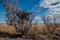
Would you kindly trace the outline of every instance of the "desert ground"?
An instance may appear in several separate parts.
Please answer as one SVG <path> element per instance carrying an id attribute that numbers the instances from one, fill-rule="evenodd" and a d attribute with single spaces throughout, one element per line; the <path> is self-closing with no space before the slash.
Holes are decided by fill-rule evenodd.
<path id="1" fill-rule="evenodd" d="M 17 33 L 14 27 L 14 26 L 9 25 L 5 24 L 0 24 L 0 40 L 25 40 L 23 38 L 17 37 L 9 37 L 9 35 L 7 34 L 9 34 L 9 33 L 13 35 L 14 34 L 18 34 L 18 31 Z M 30 32 L 32 32 L 34 29 L 33 30 L 34 26 L 37 28 L 37 32 L 38 32 L 42 34 L 44 34 L 41 32 L 44 32 L 43 28 L 44 29 L 45 29 L 46 32 L 47 30 L 44 24 L 39 24 L 37 25 L 33 25 L 32 29 L 31 27 L 29 31 Z M 59 34 L 60 33 L 60 29 L 59 24 L 55 31 L 55 33 Z M 8 35 L 7 37 L 6 35 L 7 35 Z M 27 38 L 26 40 L 28 40 Z M 60 39 L 60 36 L 59 37 Z M 46 40 L 47 40 L 47 39 L 46 38 Z"/>

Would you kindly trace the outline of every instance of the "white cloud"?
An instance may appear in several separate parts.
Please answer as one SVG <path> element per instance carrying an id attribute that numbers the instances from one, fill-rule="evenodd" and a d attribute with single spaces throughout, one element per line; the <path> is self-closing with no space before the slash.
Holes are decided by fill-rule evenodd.
<path id="1" fill-rule="evenodd" d="M 58 20 L 55 21 L 58 23 L 60 23 L 60 0 L 42 0 L 39 4 L 39 6 L 44 8 L 48 8 L 48 10 L 46 14 L 46 16 L 50 16 L 51 18 L 55 18 L 54 17 Z M 53 4 L 56 3 L 58 4 L 54 5 L 50 5 Z M 58 2 L 59 3 L 57 3 L 57 2 Z"/>
<path id="2" fill-rule="evenodd" d="M 34 21 L 33 19 L 33 23 L 42 23 L 43 21 L 42 22 L 42 17 L 38 16 L 35 16 Z"/>
<path id="3" fill-rule="evenodd" d="M 31 11 L 35 11 L 38 13 L 39 12 L 43 12 L 40 8 L 45 9 L 43 8 L 48 8 L 47 12 L 46 13 L 44 12 L 46 14 L 45 16 L 51 16 L 49 17 L 54 18 L 54 17 L 58 20 L 56 20 L 58 24 L 60 21 L 60 0 L 41 0 L 38 5 L 37 3 L 34 7 L 34 9 L 33 7 Z M 40 17 L 35 17 L 38 18 Z M 52 5 L 53 4 L 55 5 Z M 36 11 L 36 10 L 37 10 L 38 11 Z"/>
<path id="4" fill-rule="evenodd" d="M 40 7 L 51 8 L 57 7 L 60 6 L 60 4 L 52 6 L 51 4 L 58 2 L 60 3 L 60 0 L 43 0 L 39 3 L 40 5 Z"/>
<path id="5" fill-rule="evenodd" d="M 48 11 L 48 13 L 56 14 L 60 14 L 60 0 L 44 0 L 40 2 L 40 7 L 46 8 L 50 9 Z M 58 4 L 56 5 L 50 5 L 55 3 L 58 2 Z"/>
<path id="6" fill-rule="evenodd" d="M 41 19 L 40 16 L 35 16 L 34 20 L 36 20 Z"/>

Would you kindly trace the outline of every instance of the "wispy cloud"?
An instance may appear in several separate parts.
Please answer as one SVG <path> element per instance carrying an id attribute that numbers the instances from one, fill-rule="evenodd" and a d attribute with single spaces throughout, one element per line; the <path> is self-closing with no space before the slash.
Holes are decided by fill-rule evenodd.
<path id="1" fill-rule="evenodd" d="M 58 20 L 55 21 L 58 23 L 60 23 L 60 0 L 43 0 L 42 2 L 41 0 L 40 7 L 47 8 L 48 8 L 48 11 L 46 16 L 50 16 L 51 18 L 55 18 L 54 17 Z M 53 5 L 52 6 L 52 4 L 53 4 Z"/>
<path id="2" fill-rule="evenodd" d="M 43 23 L 42 18 L 43 17 L 37 16 L 36 15 L 33 21 L 33 23 Z"/>
<path id="3" fill-rule="evenodd" d="M 50 15 L 51 13 L 51 15 L 60 14 L 60 0 L 44 0 L 40 3 L 40 7 L 48 8 L 49 9 L 47 13 L 48 14 Z M 55 5 L 50 5 L 52 4 L 57 4 Z"/>
<path id="4" fill-rule="evenodd" d="M 32 9 L 33 11 L 37 10 L 37 12 L 41 12 L 39 13 L 43 12 L 43 10 L 40 9 L 44 9 L 47 10 L 45 8 L 49 9 L 46 11 L 48 12 L 44 11 L 45 14 L 45 16 L 51 16 L 49 17 L 54 18 L 54 16 L 57 20 L 56 21 L 58 24 L 60 21 L 60 0 L 41 0 L 37 5 L 37 7 L 35 4 L 35 8 Z M 33 10 L 33 9 L 34 9 L 35 10 Z"/>

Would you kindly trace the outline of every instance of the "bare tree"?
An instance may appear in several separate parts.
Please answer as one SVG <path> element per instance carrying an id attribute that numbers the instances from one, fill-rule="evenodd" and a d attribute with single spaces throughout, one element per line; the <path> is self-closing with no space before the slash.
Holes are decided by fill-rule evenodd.
<path id="1" fill-rule="evenodd" d="M 28 32 L 28 31 L 32 26 L 32 22 L 34 18 L 34 17 L 31 12 L 25 12 L 20 9 L 14 5 L 15 4 L 17 3 L 16 0 L 15 0 L 14 4 L 11 3 L 13 3 L 12 0 L 11 1 L 5 0 L 3 3 L 4 6 L 6 10 L 6 14 L 7 20 L 6 19 L 7 24 L 13 25 L 15 28 L 17 32 L 21 33 L 21 37 L 26 36 Z"/>
<path id="2" fill-rule="evenodd" d="M 53 22 L 51 23 L 52 18 L 48 17 L 45 17 L 44 15 L 43 19 L 47 32 L 48 38 L 50 38 L 50 40 L 54 40 L 54 31 L 56 30 L 57 26 L 56 22 L 56 18 L 53 18 Z"/>

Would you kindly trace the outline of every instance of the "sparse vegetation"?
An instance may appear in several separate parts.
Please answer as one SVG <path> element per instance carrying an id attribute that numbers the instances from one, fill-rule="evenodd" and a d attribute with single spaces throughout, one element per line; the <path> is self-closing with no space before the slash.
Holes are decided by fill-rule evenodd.
<path id="1" fill-rule="evenodd" d="M 53 18 L 53 21 L 51 22 L 52 18 L 48 17 L 46 18 L 46 17 L 43 17 L 43 20 L 47 31 L 45 31 L 47 33 L 46 35 L 47 35 L 47 36 L 49 40 L 58 40 L 58 38 L 56 37 L 57 35 L 55 35 L 56 28 L 58 28 L 58 24 L 56 23 L 56 18 Z M 55 39 L 56 38 L 56 39 Z"/>
<path id="2" fill-rule="evenodd" d="M 33 14 L 32 16 L 31 13 L 18 10 L 18 8 L 15 9 L 15 6 L 11 4 L 11 1 L 7 2 L 9 1 L 4 1 L 4 7 L 6 8 L 7 14 L 6 12 L 7 21 L 6 19 L 7 24 L 13 25 L 15 27 L 16 31 L 20 33 L 21 37 L 27 38 L 26 37 L 26 36 L 28 32 L 28 31 L 32 26 L 32 22 L 34 18 Z M 15 3 L 16 5 L 16 0 Z"/>
<path id="3" fill-rule="evenodd" d="M 60 24 L 58 24 L 56 23 L 56 18 L 53 18 L 53 20 L 52 20 L 52 18 L 43 16 L 42 18 L 44 22 L 44 24 L 42 24 L 41 25 L 37 23 L 37 20 L 36 23 L 32 24 L 32 22 L 34 19 L 35 15 L 30 12 L 25 12 L 25 11 L 23 11 L 17 7 L 17 4 L 18 2 L 16 0 L 14 0 L 14 2 L 11 0 L 8 1 L 8 0 L 5 0 L 3 1 L 3 4 L 6 10 L 6 22 L 7 22 L 7 26 L 5 25 L 5 26 L 0 25 L 1 27 L 0 27 L 0 40 L 2 40 L 4 38 L 4 40 L 60 40 L 60 30 L 59 30 L 60 29 L 59 26 L 60 26 Z M 52 21 L 54 21 L 52 22 Z M 51 20 L 52 20 L 52 21 Z M 39 25 L 39 26 L 38 26 Z M 8 27 L 7 27 L 8 26 Z M 59 29 L 58 28 L 59 28 Z"/>

